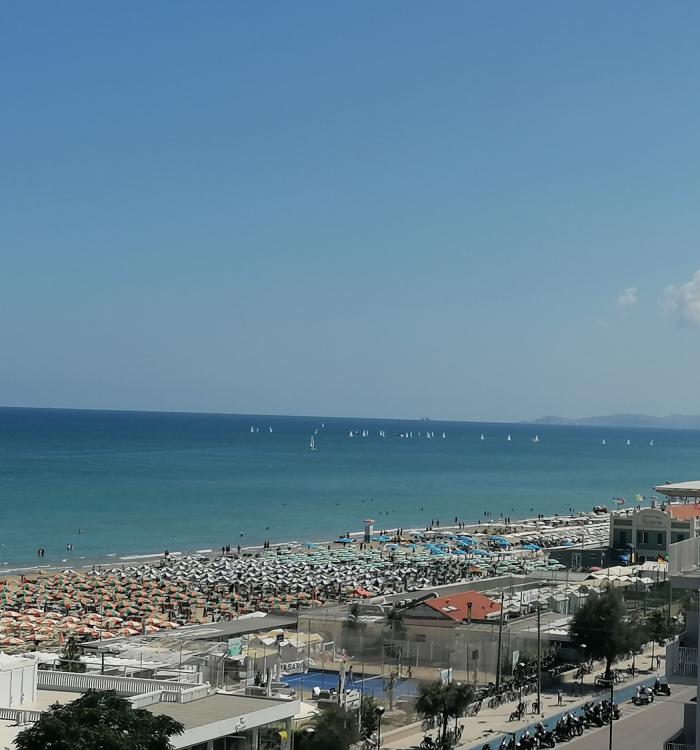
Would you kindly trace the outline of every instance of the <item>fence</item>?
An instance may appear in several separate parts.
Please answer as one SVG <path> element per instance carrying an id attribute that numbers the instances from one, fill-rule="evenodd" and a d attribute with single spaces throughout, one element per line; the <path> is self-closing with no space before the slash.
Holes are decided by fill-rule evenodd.
<path id="1" fill-rule="evenodd" d="M 668 570 L 671 575 L 697 570 L 700 566 L 700 537 L 696 537 L 679 542 L 670 545 Z"/>
<path id="2" fill-rule="evenodd" d="M 698 670 L 697 664 L 698 660 L 698 649 L 694 648 L 681 646 L 679 641 L 677 640 L 667 646 L 666 651 L 666 674 L 667 678 L 678 677 L 693 678 L 697 678 Z"/>
<path id="3" fill-rule="evenodd" d="M 163 691 L 184 690 L 184 686 L 193 687 L 192 683 L 181 683 L 177 682 L 84 673 L 78 673 L 48 670 L 37 670 L 37 684 L 38 688 L 83 692 L 89 689 L 100 690 L 113 690 L 121 694 L 139 695 L 159 690 Z"/>
<path id="4" fill-rule="evenodd" d="M 39 720 L 42 714 L 42 712 L 34 710 L 29 710 L 9 708 L 0 708 L 0 720 L 15 722 L 17 724 L 28 724 L 33 723 Z"/>

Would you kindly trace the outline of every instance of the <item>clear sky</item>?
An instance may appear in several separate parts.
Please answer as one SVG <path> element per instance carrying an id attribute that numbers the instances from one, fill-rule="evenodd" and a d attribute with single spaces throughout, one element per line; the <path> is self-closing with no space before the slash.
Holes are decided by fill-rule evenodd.
<path id="1" fill-rule="evenodd" d="M 510 420 L 552 414 L 578 416 L 627 411 L 700 414 L 700 184 L 700 4 L 694 1 L 490 2 L 140 2 L 98 3 L 73 1 L 6 3 L 0 27 L 0 401 L 12 405 Z"/>

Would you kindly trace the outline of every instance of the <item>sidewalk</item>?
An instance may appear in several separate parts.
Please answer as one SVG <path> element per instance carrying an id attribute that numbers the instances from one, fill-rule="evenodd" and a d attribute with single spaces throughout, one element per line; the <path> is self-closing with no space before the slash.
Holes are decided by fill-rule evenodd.
<path id="1" fill-rule="evenodd" d="M 593 687 L 594 678 L 604 670 L 604 664 L 597 662 L 592 673 L 584 678 L 583 688 L 584 692 L 583 697 L 579 693 L 579 683 L 567 683 L 561 687 L 564 693 L 562 706 L 557 706 L 557 691 L 543 692 L 542 697 L 544 719 L 532 713 L 532 704 L 536 699 L 536 693 L 524 697 L 528 704 L 527 714 L 519 721 L 508 721 L 509 716 L 516 706 L 518 702 L 506 703 L 494 709 L 488 708 L 486 700 L 478 716 L 459 720 L 459 724 L 464 728 L 460 748 L 469 748 L 491 742 L 506 732 L 519 732 L 534 722 L 541 720 L 545 723 L 564 711 L 569 711 L 577 708 L 587 701 L 604 699 L 608 694 L 608 690 L 600 690 Z M 388 750 L 408 750 L 419 746 L 426 733 L 421 727 L 421 721 L 408 726 L 393 730 L 383 735 L 382 747 Z M 659 669 L 650 669 L 651 646 L 641 655 L 637 655 L 635 662 L 638 676 L 627 678 L 615 688 L 616 692 L 641 681 L 650 682 L 664 673 L 664 656 L 661 652 L 661 665 Z M 613 668 L 620 669 L 631 667 L 632 659 L 625 659 L 615 664 Z M 435 735 L 434 729 L 430 734 Z"/>

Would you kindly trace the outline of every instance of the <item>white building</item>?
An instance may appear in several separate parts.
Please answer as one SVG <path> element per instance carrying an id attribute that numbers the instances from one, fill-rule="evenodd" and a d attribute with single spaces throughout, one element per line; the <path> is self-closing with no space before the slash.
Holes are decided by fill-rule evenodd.
<path id="1" fill-rule="evenodd" d="M 670 684 L 695 685 L 700 689 L 700 679 L 698 671 L 698 656 L 700 643 L 699 613 L 691 611 L 687 613 L 685 631 L 666 648 L 666 677 Z M 671 548 L 669 560 L 669 571 L 673 588 L 697 591 L 700 587 L 700 537 L 673 544 Z M 700 713 L 697 709 L 697 693 L 692 699 L 685 702 L 683 729 L 669 738 L 665 745 L 665 750 L 695 750 L 700 734 Z"/>
<path id="2" fill-rule="evenodd" d="M 73 673 L 37 669 L 37 661 L 0 654 L 0 750 L 11 750 L 16 735 L 37 720 L 53 704 L 70 702 L 89 689 L 113 690 L 129 699 L 135 707 L 170 716 L 185 725 L 183 734 L 170 739 L 175 750 L 258 750 L 262 748 L 273 750 L 289 750 L 294 716 L 300 712 L 300 701 L 293 697 L 259 697 L 213 690 L 209 685 L 84 673 Z"/>

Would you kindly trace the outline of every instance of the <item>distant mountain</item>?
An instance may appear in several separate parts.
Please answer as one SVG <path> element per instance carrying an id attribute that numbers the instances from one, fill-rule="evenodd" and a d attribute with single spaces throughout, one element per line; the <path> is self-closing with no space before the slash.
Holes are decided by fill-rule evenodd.
<path id="1" fill-rule="evenodd" d="M 700 430 L 700 415 L 690 415 L 674 414 L 662 417 L 657 417 L 640 414 L 616 414 L 572 419 L 555 416 L 546 416 L 533 420 L 533 424 L 564 425 L 599 426 L 616 427 L 687 429 Z"/>

